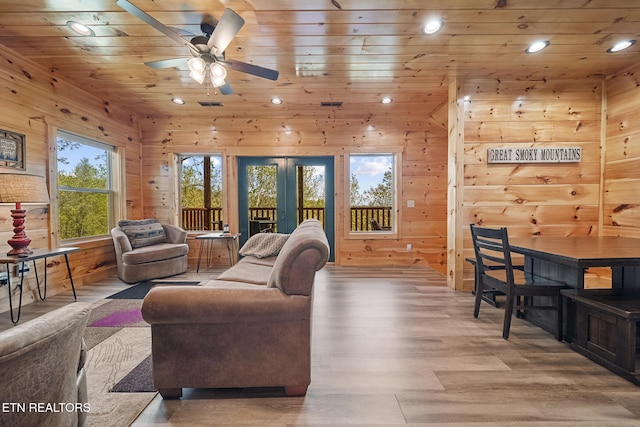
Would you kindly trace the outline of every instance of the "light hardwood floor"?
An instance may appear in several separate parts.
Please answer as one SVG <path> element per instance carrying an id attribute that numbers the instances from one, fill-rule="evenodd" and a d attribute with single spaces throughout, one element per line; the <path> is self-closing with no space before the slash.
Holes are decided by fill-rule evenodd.
<path id="1" fill-rule="evenodd" d="M 326 426 L 350 425 L 497 426 L 640 426 L 640 388 L 628 382 L 571 350 L 566 343 L 557 342 L 549 333 L 514 317 L 510 339 L 506 341 L 501 338 L 502 310 L 483 304 L 478 320 L 472 317 L 473 296 L 448 290 L 443 276 L 428 268 L 356 268 L 328 266 L 318 273 L 315 288 L 312 363 L 312 382 L 305 398 L 283 398 L 281 390 L 186 390 L 182 400 L 165 400 L 157 396 L 132 425 L 137 426 L 286 426 L 303 425 Z M 95 301 L 127 286 L 114 279 L 78 289 L 79 300 Z M 24 307 L 24 321 L 72 300 L 69 295 L 57 295 Z M 217 270 L 184 275 L 185 280 L 216 275 Z M 0 313 L 0 328 L 9 328 L 8 313 Z"/>

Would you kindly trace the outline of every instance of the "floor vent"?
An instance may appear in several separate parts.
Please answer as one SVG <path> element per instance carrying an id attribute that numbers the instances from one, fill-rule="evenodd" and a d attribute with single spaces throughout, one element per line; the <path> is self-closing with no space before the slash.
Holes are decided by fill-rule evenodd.
<path id="1" fill-rule="evenodd" d="M 206 107 L 221 107 L 224 105 L 220 102 L 206 101 L 200 101 L 198 102 L 201 106 Z"/>
<path id="2" fill-rule="evenodd" d="M 343 102 L 322 102 L 320 103 L 321 107 L 341 107 L 343 106 Z"/>

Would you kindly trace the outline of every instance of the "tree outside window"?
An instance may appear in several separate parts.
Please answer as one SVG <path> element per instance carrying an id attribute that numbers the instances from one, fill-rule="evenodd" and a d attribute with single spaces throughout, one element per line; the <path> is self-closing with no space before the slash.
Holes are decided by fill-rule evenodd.
<path id="1" fill-rule="evenodd" d="M 59 132 L 57 139 L 58 197 L 60 238 L 63 240 L 108 235 L 111 225 L 110 216 L 112 199 L 111 188 L 111 154 L 114 148 L 82 137 L 63 132 Z"/>

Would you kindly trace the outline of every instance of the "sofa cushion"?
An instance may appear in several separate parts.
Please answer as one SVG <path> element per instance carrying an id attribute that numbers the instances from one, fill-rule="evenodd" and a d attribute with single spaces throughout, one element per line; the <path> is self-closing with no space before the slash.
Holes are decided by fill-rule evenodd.
<path id="1" fill-rule="evenodd" d="M 232 267 L 228 269 L 219 275 L 215 280 L 222 281 L 226 281 L 243 282 L 261 285 L 266 285 L 272 269 L 272 264 L 260 264 L 247 261 L 249 258 L 243 258 L 242 260 Z M 257 258 L 250 258 L 254 260 Z"/>
<path id="2" fill-rule="evenodd" d="M 122 220 L 118 222 L 118 226 L 126 235 L 130 242 L 133 249 L 157 244 L 166 242 L 166 236 L 163 227 L 157 219 L 146 219 L 142 220 Z"/>
<path id="3" fill-rule="evenodd" d="M 289 234 L 275 233 L 258 233 L 249 238 L 239 251 L 240 256 L 250 256 L 258 258 L 265 258 L 277 256 L 285 243 L 289 237 Z"/>
<path id="4" fill-rule="evenodd" d="M 188 244 L 183 244 L 162 243 L 150 246 L 141 247 L 133 251 L 122 253 L 122 261 L 128 265 L 139 264 L 143 264 L 151 262 L 156 262 L 170 259 L 186 255 L 188 252 Z"/>

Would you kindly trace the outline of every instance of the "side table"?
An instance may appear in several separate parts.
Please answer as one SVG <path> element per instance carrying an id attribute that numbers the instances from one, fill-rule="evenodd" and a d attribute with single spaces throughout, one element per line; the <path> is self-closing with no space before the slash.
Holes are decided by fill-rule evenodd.
<path id="1" fill-rule="evenodd" d="M 24 277 L 24 269 L 20 274 L 20 282 L 17 286 L 19 290 L 19 297 L 18 308 L 16 318 L 14 315 L 11 291 L 11 280 L 10 265 L 23 264 L 32 261 L 35 275 L 39 298 L 44 301 L 46 297 L 47 283 L 47 278 L 46 259 L 55 256 L 64 256 L 68 274 L 74 297 L 76 299 L 76 293 L 68 258 L 68 254 L 81 250 L 77 247 L 66 247 L 64 248 L 46 248 L 34 249 L 31 254 L 24 256 L 8 256 L 6 255 L 0 256 L 0 264 L 5 264 L 8 282 L 7 286 L 9 297 L 9 302 L 11 319 L 13 324 L 17 324 L 20 319 L 22 300 Z M 36 262 L 39 259 L 44 259 L 45 264 L 44 273 L 43 291 L 41 291 Z"/>
<path id="2" fill-rule="evenodd" d="M 224 240 L 226 244 L 229 257 L 230 265 L 233 266 L 235 262 L 235 253 L 237 255 L 239 239 L 242 233 L 224 233 L 219 232 L 215 233 L 209 233 L 196 236 L 196 240 L 200 240 L 200 244 L 197 267 L 197 273 L 199 271 L 204 244 L 207 244 L 207 262 L 209 262 L 212 249 L 212 242 L 215 240 Z"/>

